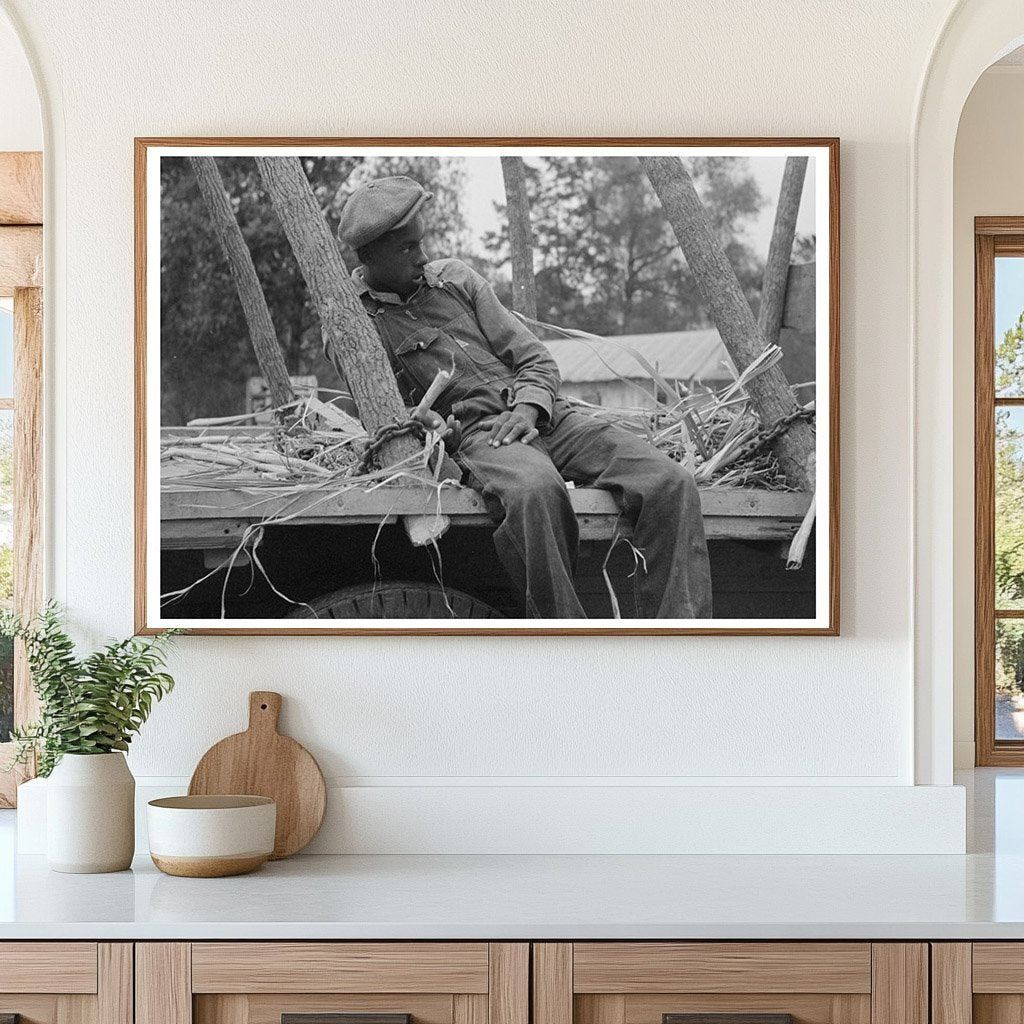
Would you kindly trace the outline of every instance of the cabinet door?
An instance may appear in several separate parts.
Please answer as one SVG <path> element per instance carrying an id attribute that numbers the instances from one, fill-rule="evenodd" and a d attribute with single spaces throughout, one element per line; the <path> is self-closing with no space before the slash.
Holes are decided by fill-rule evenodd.
<path id="1" fill-rule="evenodd" d="M 405 942 L 401 943 L 217 942 L 209 943 L 139 943 L 136 948 L 137 1024 L 528 1024 L 529 945 L 522 943 Z"/>
<path id="2" fill-rule="evenodd" d="M 132 1024 L 132 947 L 129 943 L 61 942 L 0 942 L 0 1019 L 7 1024 Z"/>
<path id="3" fill-rule="evenodd" d="M 928 958 L 925 944 L 738 942 L 611 942 L 603 943 L 537 943 L 534 948 L 533 1024 L 928 1024 Z"/>
<path id="4" fill-rule="evenodd" d="M 1024 1019 L 1024 943 L 1017 942 L 933 943 L 933 980 L 935 1024 L 1016 1024 Z"/>

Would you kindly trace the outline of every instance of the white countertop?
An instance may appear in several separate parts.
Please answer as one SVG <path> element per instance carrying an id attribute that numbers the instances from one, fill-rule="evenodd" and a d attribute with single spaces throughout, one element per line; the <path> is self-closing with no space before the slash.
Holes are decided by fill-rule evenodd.
<path id="1" fill-rule="evenodd" d="M 147 858 L 138 857 L 131 871 L 102 875 L 62 875 L 49 871 L 42 856 L 13 857 L 13 814 L 0 812 L 0 862 L 15 869 L 0 872 L 0 938 L 185 939 L 827 939 L 1024 939 L 1024 773 L 977 773 L 968 780 L 972 853 L 962 856 L 303 856 L 268 864 L 252 875 L 223 879 L 183 879 L 162 875 Z"/>
<path id="2" fill-rule="evenodd" d="M 882 856 L 878 857 L 526 856 L 450 856 L 300 857 L 267 865 L 255 874 L 227 879 L 183 879 L 162 875 L 150 863 L 138 859 L 132 871 L 105 875 L 59 875 L 48 870 L 42 857 L 21 857 L 12 893 L 0 899 L 0 938 L 247 939 L 546 939 L 631 938 L 682 939 L 875 938 L 1024 938 L 1024 856 Z"/>

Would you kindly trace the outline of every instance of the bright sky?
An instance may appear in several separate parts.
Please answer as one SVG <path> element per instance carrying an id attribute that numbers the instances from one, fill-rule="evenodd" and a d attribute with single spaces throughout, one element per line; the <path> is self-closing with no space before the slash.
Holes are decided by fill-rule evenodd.
<path id="1" fill-rule="evenodd" d="M 479 239 L 488 231 L 496 230 L 500 224 L 494 212 L 494 202 L 505 203 L 505 195 L 500 163 L 498 157 L 468 157 L 465 204 L 464 208 L 474 245 L 480 250 Z M 785 157 L 749 157 L 749 167 L 768 202 L 748 235 L 748 241 L 759 256 L 766 258 L 773 228 L 775 209 L 785 163 Z M 809 162 L 797 225 L 798 234 L 814 234 L 814 163 Z"/>
<path id="2" fill-rule="evenodd" d="M 1016 257 L 1000 257 L 996 259 L 995 292 L 995 323 L 996 343 L 1001 340 L 1006 330 L 1014 326 L 1024 308 L 1024 258 Z"/>
<path id="3" fill-rule="evenodd" d="M 0 305 L 0 397 L 12 397 L 13 393 L 13 314 L 6 308 Z"/>

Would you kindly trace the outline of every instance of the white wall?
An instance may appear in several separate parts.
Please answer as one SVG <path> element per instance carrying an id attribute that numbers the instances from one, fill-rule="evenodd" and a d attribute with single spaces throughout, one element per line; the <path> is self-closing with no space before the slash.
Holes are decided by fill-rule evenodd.
<path id="1" fill-rule="evenodd" d="M 993 67 L 980 77 L 965 105 L 957 136 L 954 170 L 955 206 L 954 237 L 955 254 L 954 275 L 954 402 L 953 411 L 955 520 L 954 659 L 955 750 L 957 767 L 970 767 L 974 762 L 974 514 L 974 217 L 988 215 L 1024 215 L 1024 183 L 1020 170 L 1024 163 L 1024 64 Z"/>
<path id="2" fill-rule="evenodd" d="M 43 148 L 42 135 L 42 125 L 36 88 L 24 49 L 13 28 L 6 19 L 0 14 L 0 151 L 38 151 Z"/>
<path id="3" fill-rule="evenodd" d="M 173 664 L 178 686 L 133 747 L 132 768 L 141 776 L 178 782 L 212 740 L 241 726 L 247 690 L 268 687 L 286 693 L 285 728 L 308 744 L 334 783 L 382 792 L 401 788 L 428 804 L 441 791 L 457 803 L 459 786 L 635 783 L 691 786 L 909 787 L 913 778 L 914 684 L 912 661 L 909 174 L 910 136 L 918 85 L 948 4 L 944 1 L 823 5 L 811 0 L 723 0 L 700 11 L 666 0 L 627 4 L 510 2 L 500 7 L 451 1 L 331 2 L 186 4 L 6 2 L 42 67 L 54 132 L 48 199 L 53 566 L 51 587 L 90 640 L 132 629 L 132 137 L 138 135 L 836 135 L 842 138 L 842 638 L 758 638 L 189 638 L 180 640 Z M 956 832 L 956 801 L 934 811 Z M 894 834 L 890 819 L 874 823 L 880 833 Z"/>

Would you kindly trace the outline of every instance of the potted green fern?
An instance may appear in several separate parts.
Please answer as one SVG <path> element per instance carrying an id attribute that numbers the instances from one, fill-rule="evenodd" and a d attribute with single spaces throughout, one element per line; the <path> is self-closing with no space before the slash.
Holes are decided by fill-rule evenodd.
<path id="1" fill-rule="evenodd" d="M 17 751 L 13 765 L 35 756 L 38 775 L 47 777 L 47 859 L 51 869 L 68 872 L 102 872 L 129 868 L 134 851 L 134 781 L 124 757 L 132 738 L 152 712 L 152 705 L 173 689 L 173 679 L 162 669 L 173 630 L 151 638 L 134 637 L 112 643 L 80 659 L 52 601 L 35 620 L 25 623 L 14 612 L 0 612 L 0 634 L 23 641 L 40 712 L 37 722 L 11 732 Z"/>

